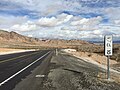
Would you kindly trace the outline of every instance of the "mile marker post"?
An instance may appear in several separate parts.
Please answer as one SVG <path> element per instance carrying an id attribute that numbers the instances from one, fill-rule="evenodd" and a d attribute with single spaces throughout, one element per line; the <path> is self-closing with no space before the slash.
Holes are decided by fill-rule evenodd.
<path id="1" fill-rule="evenodd" d="M 110 61 L 110 57 L 112 54 L 112 50 L 113 52 L 112 47 L 113 42 L 112 39 L 112 35 L 105 35 L 104 40 L 104 41 L 105 54 L 107 57 L 107 79 L 110 80 L 110 62 L 109 59 Z"/>
<path id="2" fill-rule="evenodd" d="M 107 79 L 110 80 L 110 60 L 109 62 L 110 56 L 107 56 Z"/>
<path id="3" fill-rule="evenodd" d="M 56 47 L 56 57 L 58 55 L 58 51 Z"/>

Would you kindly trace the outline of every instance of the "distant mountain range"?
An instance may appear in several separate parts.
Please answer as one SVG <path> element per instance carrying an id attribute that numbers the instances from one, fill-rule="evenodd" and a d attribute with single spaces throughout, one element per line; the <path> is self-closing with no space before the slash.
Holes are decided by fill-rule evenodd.
<path id="1" fill-rule="evenodd" d="M 42 40 L 35 38 L 24 36 L 12 31 L 13 32 L 3 31 L 5 30 L 0 30 L 0 47 L 5 46 L 12 46 L 16 45 L 19 46 L 17 45 L 22 46 L 37 46 L 52 47 L 59 47 L 59 48 L 74 47 L 80 45 L 87 44 L 91 44 L 89 42 L 81 40 L 58 40 L 60 39 L 52 40 L 47 40 L 49 39 L 46 40 L 42 39 Z"/>
<path id="2" fill-rule="evenodd" d="M 89 41 L 87 42 L 94 43 L 104 43 L 104 41 Z M 113 41 L 113 43 L 118 43 L 119 45 L 120 41 Z"/>

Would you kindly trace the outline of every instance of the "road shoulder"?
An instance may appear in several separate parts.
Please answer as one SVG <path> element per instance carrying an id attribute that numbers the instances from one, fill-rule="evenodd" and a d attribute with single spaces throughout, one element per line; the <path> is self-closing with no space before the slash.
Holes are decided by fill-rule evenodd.
<path id="1" fill-rule="evenodd" d="M 43 81 L 47 76 L 49 70 L 48 66 L 49 68 L 49 64 L 51 59 L 52 53 L 50 53 L 42 62 L 39 66 L 32 71 L 30 75 L 29 75 L 23 79 L 22 78 L 21 82 L 18 83 L 13 90 L 40 90 L 41 86 Z"/>
<path id="2" fill-rule="evenodd" d="M 117 83 L 113 81 L 109 82 L 104 80 L 105 81 L 101 80 L 98 76 L 98 73 L 104 73 L 102 72 L 106 73 L 100 69 L 102 68 L 100 68 L 96 66 L 93 65 L 95 64 L 91 64 L 82 60 L 79 59 L 71 56 L 69 55 L 64 54 L 60 54 L 57 56 L 53 56 L 52 61 L 51 59 L 50 72 L 48 75 L 48 77 L 43 83 L 43 85 L 41 89 L 39 90 L 114 90 L 112 89 L 117 90 L 119 90 L 120 86 L 120 84 L 117 84 Z"/>

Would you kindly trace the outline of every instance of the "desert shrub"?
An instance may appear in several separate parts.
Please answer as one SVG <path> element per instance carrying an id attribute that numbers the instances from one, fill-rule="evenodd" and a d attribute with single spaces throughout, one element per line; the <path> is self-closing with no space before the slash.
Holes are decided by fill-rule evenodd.
<path id="1" fill-rule="evenodd" d="M 87 52 L 96 53 L 103 53 L 104 52 L 104 48 L 102 46 L 94 45 L 80 45 L 79 47 L 78 45 L 77 51 Z"/>
<path id="2" fill-rule="evenodd" d="M 102 56 L 104 55 L 104 45 L 99 45 L 91 44 L 87 45 L 83 44 L 83 45 L 76 46 L 75 48 L 77 51 L 86 52 L 92 53 L 96 53 Z M 113 55 L 109 58 L 115 60 L 118 62 L 120 62 L 120 44 L 113 44 Z M 91 57 L 91 55 L 87 55 L 90 57 Z"/>
<path id="3" fill-rule="evenodd" d="M 88 54 L 88 57 L 91 57 L 92 55 L 93 54 Z"/>

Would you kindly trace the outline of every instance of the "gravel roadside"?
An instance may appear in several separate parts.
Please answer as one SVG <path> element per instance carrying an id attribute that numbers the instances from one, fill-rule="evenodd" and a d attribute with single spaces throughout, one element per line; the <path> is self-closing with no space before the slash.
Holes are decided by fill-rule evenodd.
<path id="1" fill-rule="evenodd" d="M 101 68 L 96 65 L 86 62 L 85 61 L 71 56 L 66 54 L 62 54 L 58 53 L 60 54 L 56 56 L 53 56 L 50 65 L 50 71 L 47 77 L 43 82 L 43 84 L 40 89 L 41 90 L 120 90 L 120 84 L 115 82 L 116 81 L 112 81 L 102 80 L 105 79 L 105 76 L 103 75 L 102 79 L 98 77 L 99 73 L 105 73 L 105 70 Z"/>

